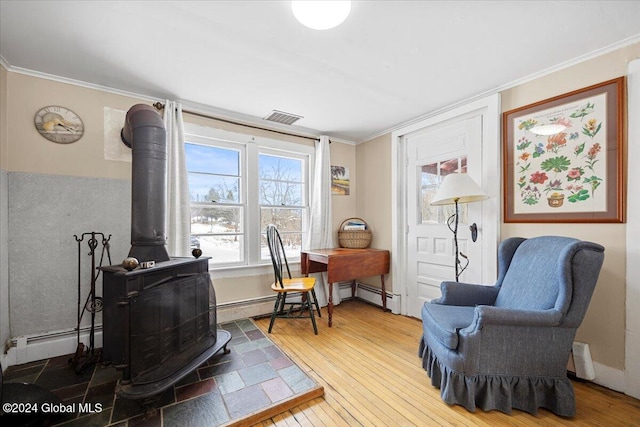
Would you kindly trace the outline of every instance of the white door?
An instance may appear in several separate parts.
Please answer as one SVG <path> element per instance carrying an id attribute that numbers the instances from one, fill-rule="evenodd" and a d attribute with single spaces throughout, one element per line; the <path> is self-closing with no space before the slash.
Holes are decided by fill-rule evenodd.
<path id="1" fill-rule="evenodd" d="M 425 302 L 440 296 L 440 283 L 446 280 L 455 281 L 455 254 L 453 234 L 446 222 L 454 212 L 454 205 L 444 206 L 431 206 L 429 202 L 435 194 L 444 176 L 450 173 L 468 173 L 482 188 L 482 124 L 481 115 L 449 123 L 425 128 L 405 136 L 407 158 L 406 165 L 406 187 L 407 263 L 406 270 L 408 303 L 407 308 L 409 316 L 420 317 L 420 310 Z M 467 268 L 461 273 L 460 282 L 481 283 L 483 266 L 482 233 L 478 233 L 478 241 L 472 242 L 469 225 L 475 223 L 481 226 L 482 202 L 459 205 L 458 243 L 462 267 L 468 262 Z M 485 254 L 492 257 L 496 254 Z"/>

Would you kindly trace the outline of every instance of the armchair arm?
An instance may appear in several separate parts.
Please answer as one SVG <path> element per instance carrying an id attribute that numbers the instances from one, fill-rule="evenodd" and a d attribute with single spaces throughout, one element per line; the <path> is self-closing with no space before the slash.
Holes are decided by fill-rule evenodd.
<path id="1" fill-rule="evenodd" d="M 488 286 L 455 282 L 446 281 L 441 283 L 442 296 L 431 303 L 447 305 L 467 306 L 486 305 L 493 305 L 499 290 L 493 286 Z"/>
<path id="2" fill-rule="evenodd" d="M 513 326 L 550 327 L 557 327 L 562 319 L 562 313 L 554 309 L 542 310 L 522 310 L 488 306 L 479 306 L 475 308 L 474 318 L 471 324 L 460 332 L 469 333 L 483 328 L 483 326 L 490 325 Z"/>

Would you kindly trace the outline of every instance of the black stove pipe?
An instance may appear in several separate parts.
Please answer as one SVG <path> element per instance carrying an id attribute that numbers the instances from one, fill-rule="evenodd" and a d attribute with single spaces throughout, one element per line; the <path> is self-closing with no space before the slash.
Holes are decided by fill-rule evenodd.
<path id="1" fill-rule="evenodd" d="M 131 248 L 128 256 L 137 258 L 139 262 L 152 261 L 160 262 L 170 260 L 166 247 L 165 221 L 166 217 L 166 181 L 167 159 L 166 133 L 163 120 L 153 107 L 142 104 L 137 104 L 130 108 L 126 115 L 125 125 L 121 133 L 121 138 L 126 145 L 132 148 L 132 201 L 131 224 Z"/>

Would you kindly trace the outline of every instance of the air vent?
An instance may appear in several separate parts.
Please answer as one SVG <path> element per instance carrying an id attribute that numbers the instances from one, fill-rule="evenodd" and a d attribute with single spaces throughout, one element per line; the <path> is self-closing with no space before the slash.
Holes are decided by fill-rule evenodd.
<path id="1" fill-rule="evenodd" d="M 283 124 L 290 125 L 304 117 L 276 110 L 271 111 L 264 119 L 270 121 Z"/>

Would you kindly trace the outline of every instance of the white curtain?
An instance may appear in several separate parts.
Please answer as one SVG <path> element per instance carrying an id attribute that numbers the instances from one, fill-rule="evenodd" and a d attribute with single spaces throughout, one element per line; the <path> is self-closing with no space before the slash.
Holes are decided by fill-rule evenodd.
<path id="1" fill-rule="evenodd" d="M 314 249 L 331 248 L 335 247 L 334 240 L 332 222 L 331 193 L 331 167 L 329 141 L 328 136 L 321 136 L 319 141 L 315 143 L 315 164 L 312 197 L 310 221 L 309 238 L 307 244 L 307 249 Z M 325 306 L 328 302 L 328 286 L 326 273 L 317 275 L 317 284 L 322 286 L 316 286 L 316 294 L 320 305 Z M 339 287 L 336 283 L 333 290 L 333 305 L 340 304 Z"/>
<path id="2" fill-rule="evenodd" d="M 181 104 L 177 102 L 166 100 L 164 110 L 164 121 L 167 139 L 167 151 L 168 157 L 167 174 L 167 248 L 170 256 L 182 257 L 190 256 L 190 205 L 184 145 L 184 129 Z"/>

